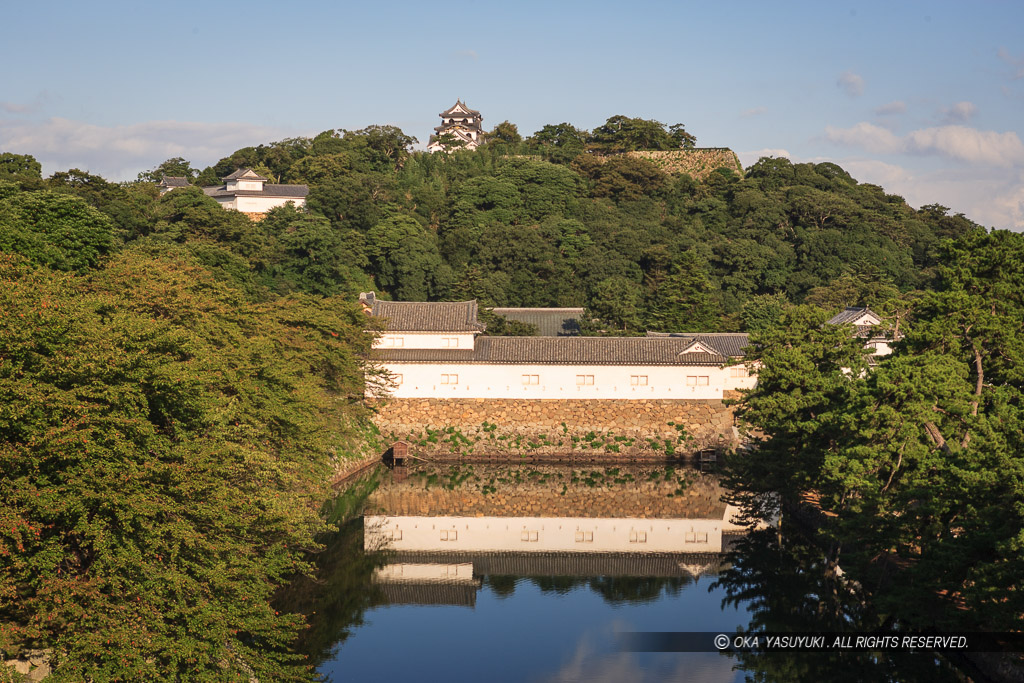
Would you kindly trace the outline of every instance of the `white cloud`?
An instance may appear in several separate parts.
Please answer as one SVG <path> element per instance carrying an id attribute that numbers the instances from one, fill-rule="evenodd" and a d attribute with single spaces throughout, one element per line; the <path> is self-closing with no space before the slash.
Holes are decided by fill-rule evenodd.
<path id="1" fill-rule="evenodd" d="M 914 172 L 899 165 L 863 158 L 828 159 L 821 158 L 814 161 L 830 160 L 840 165 L 860 182 L 875 184 L 884 188 L 886 192 L 904 197 L 910 205 L 916 208 L 933 203 L 951 207 L 951 213 L 962 213 L 971 219 L 987 227 L 1024 231 L 1024 169 L 1008 172 L 1000 169 L 980 170 L 976 168 L 947 169 L 923 172 Z"/>
<path id="2" fill-rule="evenodd" d="M 883 116 L 906 113 L 907 107 L 905 102 L 898 100 L 877 107 L 874 111 L 875 115 Z"/>
<path id="3" fill-rule="evenodd" d="M 763 114 L 767 112 L 767 107 L 762 106 L 744 110 L 740 115 L 743 118 L 747 118 L 757 116 Z"/>
<path id="4" fill-rule="evenodd" d="M 852 97 L 857 97 L 863 94 L 865 86 L 864 78 L 852 71 L 848 70 L 840 75 L 837 81 L 836 85 Z"/>
<path id="5" fill-rule="evenodd" d="M 470 49 L 464 49 L 454 53 L 457 58 L 465 60 L 478 61 L 479 57 L 477 51 Z"/>
<path id="6" fill-rule="evenodd" d="M 984 131 L 960 125 L 949 125 L 915 130 L 901 137 L 884 128 L 865 122 L 860 123 L 845 129 L 828 126 L 825 131 L 827 140 L 843 145 L 861 148 L 874 153 L 887 154 L 905 153 L 923 155 L 937 155 L 973 164 L 1004 167 L 1024 164 L 1024 145 L 1015 132 Z"/>
<path id="7" fill-rule="evenodd" d="M 0 101 L 0 110 L 7 113 L 16 114 L 28 114 L 37 112 L 45 106 L 51 99 L 48 93 L 45 90 L 40 92 L 29 102 Z"/>
<path id="8" fill-rule="evenodd" d="M 941 110 L 944 122 L 951 124 L 965 123 L 971 119 L 977 112 L 977 107 L 972 103 L 968 101 L 961 101 Z"/>
<path id="9" fill-rule="evenodd" d="M 903 150 L 903 143 L 899 137 L 888 129 L 866 122 L 860 122 L 852 127 L 844 129 L 827 126 L 825 130 L 826 138 L 830 141 L 848 146 L 859 147 L 875 153 L 896 153 Z"/>
<path id="10" fill-rule="evenodd" d="M 754 151 L 743 151 L 737 153 L 742 165 L 746 168 L 755 163 L 762 157 L 773 157 L 790 158 L 790 154 L 786 149 L 776 148 L 766 148 Z"/>
<path id="11" fill-rule="evenodd" d="M 32 155 L 42 163 L 45 173 L 76 167 L 101 175 L 109 180 L 131 180 L 141 171 L 154 167 L 166 159 L 180 156 L 191 161 L 194 167 L 201 168 L 212 163 L 242 147 L 270 142 L 294 135 L 294 131 L 245 123 L 210 123 L 167 121 L 155 121 L 129 125 L 101 126 L 63 118 L 51 118 L 40 122 L 0 120 L 0 149 Z"/>

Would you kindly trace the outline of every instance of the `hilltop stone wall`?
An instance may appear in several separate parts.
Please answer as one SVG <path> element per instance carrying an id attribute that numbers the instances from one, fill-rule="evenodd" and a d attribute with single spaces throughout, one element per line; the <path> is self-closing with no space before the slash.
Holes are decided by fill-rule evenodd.
<path id="1" fill-rule="evenodd" d="M 744 172 L 736 154 L 728 148 L 698 148 L 686 150 L 650 151 L 636 151 L 626 152 L 628 156 L 644 159 L 651 162 L 664 172 L 670 174 L 687 174 L 698 180 L 703 180 L 712 172 L 719 168 L 727 168 L 742 176 Z"/>
<path id="2" fill-rule="evenodd" d="M 392 398 L 378 404 L 374 420 L 386 443 L 405 439 L 413 444 L 414 452 L 456 453 L 462 455 L 544 455 L 567 454 L 601 456 L 624 455 L 680 455 L 708 448 L 728 448 L 734 445 L 734 411 L 721 400 L 529 399 L 436 399 Z"/>

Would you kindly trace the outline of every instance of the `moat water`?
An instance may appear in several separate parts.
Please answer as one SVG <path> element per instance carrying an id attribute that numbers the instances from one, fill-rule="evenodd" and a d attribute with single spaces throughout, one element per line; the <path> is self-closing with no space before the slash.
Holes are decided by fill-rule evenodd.
<path id="1" fill-rule="evenodd" d="M 799 681 L 858 680 L 929 681 L 957 680 L 943 662 L 925 655 L 895 657 L 876 653 L 720 653 L 711 645 L 703 652 L 636 652 L 625 646 L 627 633 L 645 632 L 734 634 L 743 630 L 834 631 L 876 622 L 865 606 L 852 603 L 824 568 L 816 549 L 769 526 L 751 531 L 737 524 L 737 510 L 722 501 L 724 490 L 717 474 L 663 466 L 609 467 L 460 464 L 376 470 L 349 484 L 337 503 L 340 528 L 320 556 L 318 580 L 297 582 L 281 599 L 281 607 L 306 614 L 310 625 L 300 645 L 321 676 L 330 681 Z"/>

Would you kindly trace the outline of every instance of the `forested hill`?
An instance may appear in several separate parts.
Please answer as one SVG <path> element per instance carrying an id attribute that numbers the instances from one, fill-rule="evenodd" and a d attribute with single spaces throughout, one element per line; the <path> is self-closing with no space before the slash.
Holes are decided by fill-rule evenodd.
<path id="1" fill-rule="evenodd" d="M 716 156 L 693 150 L 695 158 L 733 160 L 729 168 L 691 174 L 667 172 L 635 151 L 692 148 L 693 138 L 676 125 L 667 130 L 655 122 L 613 116 L 606 125 L 590 133 L 567 124 L 549 125 L 523 141 L 512 123 L 499 124 L 481 149 L 443 154 L 410 153 L 413 139 L 394 127 L 374 126 L 358 131 L 333 131 L 239 150 L 198 174 L 183 160 L 169 160 L 149 174 L 189 175 L 197 185 L 209 184 L 246 165 L 277 181 L 310 184 L 309 217 L 282 212 L 260 225 L 219 218 L 240 225 L 224 235 L 178 225 L 185 211 L 215 213 L 212 202 L 179 190 L 143 209 L 150 214 L 139 226 L 126 225 L 125 240 L 147 235 L 186 242 L 211 266 L 282 289 L 296 288 L 317 293 L 350 293 L 369 286 L 399 300 L 476 299 L 495 306 L 586 306 L 611 329 L 742 329 L 744 305 L 750 304 L 749 316 L 782 300 L 830 305 L 876 304 L 900 290 L 927 287 L 933 275 L 937 242 L 975 229 L 974 223 L 935 204 L 914 211 L 902 198 L 857 181 L 834 163 L 793 164 L 784 159 L 764 158 L 739 175 L 732 153 Z M 649 154 L 670 172 L 681 169 Z"/>
<path id="2" fill-rule="evenodd" d="M 43 650 L 60 680 L 159 680 L 176 678 L 310 680 L 312 671 L 290 650 L 302 618 L 273 609 L 274 590 L 303 571 L 325 525 L 319 511 L 333 463 L 356 453 L 368 438 L 362 364 L 372 341 L 354 295 L 369 288 L 405 300 L 475 299 L 499 306 L 588 306 L 600 332 L 762 329 L 782 316 L 806 315 L 774 337 L 795 383 L 765 382 L 761 393 L 803 393 L 809 400 L 761 427 L 765 434 L 810 429 L 823 450 L 850 424 L 837 384 L 874 382 L 887 392 L 885 367 L 867 376 L 841 370 L 856 366 L 844 355 L 808 387 L 803 371 L 861 343 L 808 345 L 806 362 L 790 363 L 790 334 L 816 339 L 826 315 L 783 312 L 788 303 L 905 305 L 908 290 L 929 289 L 946 298 L 922 313 L 925 334 L 906 363 L 931 362 L 909 411 L 928 416 L 928 434 L 970 429 L 957 441 L 976 450 L 1007 434 L 997 454 L 979 462 L 999 480 L 975 479 L 967 506 L 986 499 L 1005 530 L 949 551 L 972 562 L 998 545 L 999 557 L 1020 558 L 1019 524 L 1002 512 L 1020 508 L 1019 486 L 993 496 L 997 483 L 1019 482 L 1020 287 L 1020 235 L 991 233 L 937 205 L 915 210 L 877 186 L 860 184 L 837 166 L 762 159 L 740 176 L 738 167 L 680 173 L 630 152 L 685 150 L 706 160 L 682 127 L 616 116 L 592 132 L 551 124 L 523 141 L 512 124 L 500 123 L 480 150 L 431 155 L 410 152 L 414 139 L 387 125 L 288 140 L 239 150 L 199 173 L 184 159 L 170 159 L 131 183 L 116 184 L 74 168 L 45 178 L 31 155 L 0 154 L 0 649 L 2 660 Z M 163 174 L 188 177 L 195 185 L 211 184 L 244 166 L 280 182 L 309 184 L 308 212 L 276 208 L 262 222 L 223 208 L 196 186 L 159 195 L 155 182 Z M 906 503 L 882 525 L 872 518 L 849 530 L 886 529 L 908 509 L 932 513 L 917 500 L 949 502 L 948 487 L 927 488 L 914 479 Z M 839 476 L 812 468 L 820 451 L 807 447 L 800 466 L 775 468 L 791 475 L 780 487 Z M 1020 572 L 1016 561 L 998 573 L 963 580 L 1019 611 L 991 587 Z M 865 431 L 905 467 L 903 444 L 873 425 Z M 881 415 L 902 425 L 902 413 L 875 410 L 883 401 L 863 392 L 863 419 Z M 955 515 L 925 519 L 923 530 L 970 528 Z M 886 396 L 907 397 L 900 379 L 921 374 L 908 365 Z M 923 534 L 909 523 L 900 543 L 912 548 Z M 881 493 L 903 491 L 883 466 Z M 845 459 L 820 458 L 842 470 Z"/>

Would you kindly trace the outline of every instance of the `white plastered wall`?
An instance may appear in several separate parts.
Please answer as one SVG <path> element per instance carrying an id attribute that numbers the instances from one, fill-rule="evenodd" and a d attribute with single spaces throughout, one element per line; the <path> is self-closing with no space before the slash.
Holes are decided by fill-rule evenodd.
<path id="1" fill-rule="evenodd" d="M 439 349 L 473 349 L 475 333 L 438 333 L 432 332 L 428 333 L 412 332 L 384 332 L 374 341 L 373 348 Z"/>
<path id="2" fill-rule="evenodd" d="M 708 366 L 558 365 L 441 363 L 381 363 L 382 367 L 397 380 L 390 393 L 397 398 L 576 399 L 722 399 L 725 391 L 752 387 L 756 380 L 754 376 L 734 377 L 732 368 Z"/>

